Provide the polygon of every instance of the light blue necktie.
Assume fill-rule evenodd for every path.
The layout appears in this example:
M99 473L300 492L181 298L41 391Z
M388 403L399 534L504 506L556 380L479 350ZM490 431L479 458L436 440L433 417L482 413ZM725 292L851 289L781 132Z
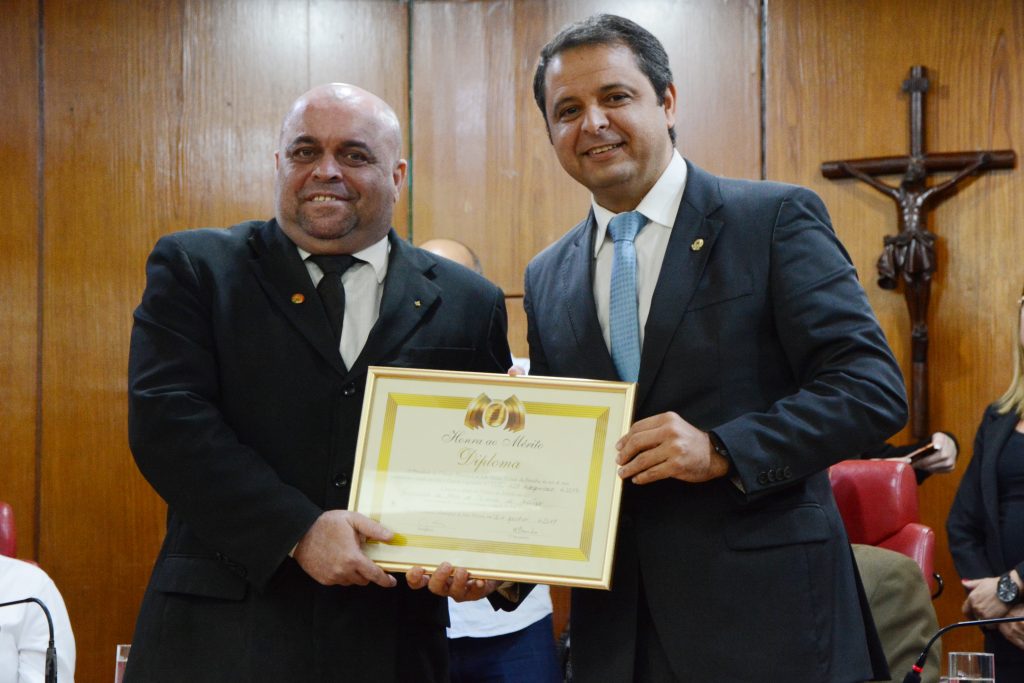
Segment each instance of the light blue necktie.
M621 380L634 382L638 380L641 350L638 310L637 281L637 265L634 239L647 220L641 213L634 211L613 216L608 226L608 231L614 242L614 252L611 278L609 323L610 327L611 355Z

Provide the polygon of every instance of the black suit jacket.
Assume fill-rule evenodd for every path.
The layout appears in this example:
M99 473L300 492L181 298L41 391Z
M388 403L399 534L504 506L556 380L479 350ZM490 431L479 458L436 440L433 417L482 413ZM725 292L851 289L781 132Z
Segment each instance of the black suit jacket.
M632 681L638 604L645 605L681 681L849 681L870 679L869 645L878 646L861 598L845 533L825 471L830 464L855 455L900 428L907 416L902 378L847 255L833 233L825 208L813 192L782 184L719 179L688 163L688 181L653 296L643 344L636 405L637 419L671 410L703 430L713 430L728 448L742 491L727 477L698 485L669 480L641 486L625 483L611 592L575 590L571 609L573 670L580 681ZM597 318L592 292L594 223L592 215L533 260L527 269L525 298L532 374L617 379Z
M957 571L962 578L974 579L998 576L1013 568L1005 559L1000 530L998 480L997 466L1000 453L1013 432L1021 416L1014 411L1001 415L994 403L986 409L977 431L971 460L962 478L948 516L946 525L950 548ZM1015 567L1024 577L1024 561ZM1013 549L1012 555L1021 553L1024 549Z
M141 472L168 503L168 530L140 611L127 675L131 681L370 681L447 680L446 602L424 590L374 587L323 587L311 579L287 554L324 510L346 507L368 364L504 372L511 363L506 338L506 313L502 291L469 270L405 244L391 232L389 266L378 319L357 362L345 369L324 309L295 246L273 221L175 233L159 240L147 264L147 287L135 315L129 363L129 442Z

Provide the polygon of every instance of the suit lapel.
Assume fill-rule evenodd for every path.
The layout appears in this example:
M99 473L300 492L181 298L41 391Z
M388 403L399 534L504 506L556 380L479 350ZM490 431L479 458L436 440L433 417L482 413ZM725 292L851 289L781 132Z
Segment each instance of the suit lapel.
M575 239L560 266L561 295L566 307L565 313L577 345L577 356L589 370L585 376L608 380L619 380L618 374L606 345L597 315L596 306L593 294L593 244L596 224L592 209L587 218L575 228Z
M253 272L272 305L278 308L282 313L338 373L344 374L345 370L327 315L305 266L295 246L280 229L275 220L270 220L257 228L248 240L254 256L250 263Z
M688 172L685 191L675 221L653 296L646 325L642 352L636 406L641 406L655 381L669 346L681 323L690 300L695 291L723 223L707 217L722 205L717 179L688 162Z
M359 356L351 368L352 373L362 372L375 361L393 354L438 302L442 290L429 278L433 265L429 259L424 259L392 230L388 237L391 247L388 269L378 317Z

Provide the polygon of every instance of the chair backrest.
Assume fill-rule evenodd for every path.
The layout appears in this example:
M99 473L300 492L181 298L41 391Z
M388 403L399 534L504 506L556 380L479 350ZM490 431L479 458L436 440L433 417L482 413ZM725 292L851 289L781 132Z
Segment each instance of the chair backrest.
M12 507L9 503L0 501L0 555L11 557L15 557L16 549L16 532Z
M847 460L836 464L829 469L833 492L849 538L851 542L882 547L899 552L916 561L934 592L937 580L933 573L933 563L935 538L933 529L919 523L917 488L916 478L910 465L904 462L884 460Z

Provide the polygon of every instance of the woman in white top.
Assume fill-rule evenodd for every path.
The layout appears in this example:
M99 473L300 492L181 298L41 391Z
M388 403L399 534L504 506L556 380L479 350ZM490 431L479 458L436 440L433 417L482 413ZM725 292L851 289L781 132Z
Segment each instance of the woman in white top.
M0 683L44 683L45 655L49 640L49 630L46 618L41 608L33 602L0 608ZM0 555L0 603L31 597L38 598L47 606L54 622L54 640L57 657L57 678L59 683L73 683L76 649L70 622L64 602L54 583L44 571L30 563Z

